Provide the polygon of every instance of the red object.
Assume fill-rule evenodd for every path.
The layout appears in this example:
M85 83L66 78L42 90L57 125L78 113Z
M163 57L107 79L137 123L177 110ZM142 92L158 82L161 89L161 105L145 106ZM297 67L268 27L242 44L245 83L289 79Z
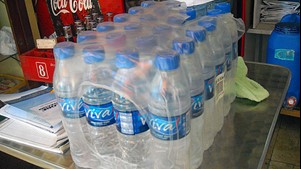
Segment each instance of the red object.
M29 51L19 56L20 58L21 66L23 71L24 77L27 80L37 81L41 82L52 83L53 81L53 75L55 67L55 60L53 56L53 50L39 50L35 48L35 49Z
M117 14L125 12L124 1L122 0L84 0L86 1L78 0L68 0L70 1L62 0L41 0L37 1L33 1L34 6L38 22L41 38L48 37L54 33L58 36L64 36L63 27L67 25L71 25L73 32L74 37L76 32L75 30L74 21L76 20L80 20L84 23L85 16L90 15L92 11L100 13L101 11L104 16L104 21L107 21L107 16L105 15L109 12L113 12L113 16ZM87 6L92 5L93 10Z
M125 8L124 1L122 0L98 0L103 14L104 16L104 21L107 21L108 19L107 15L106 14L110 12L112 12L114 17L117 14L123 13L125 12Z

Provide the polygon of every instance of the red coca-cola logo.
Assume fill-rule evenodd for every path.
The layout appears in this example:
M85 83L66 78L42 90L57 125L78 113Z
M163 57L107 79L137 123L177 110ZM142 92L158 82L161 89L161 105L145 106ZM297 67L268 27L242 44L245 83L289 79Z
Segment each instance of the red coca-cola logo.
M90 0L51 0L50 3L52 13L54 16L58 16L61 13L65 14L66 13L71 13L69 12L75 13L78 11L80 11L92 9L92 1ZM68 10L69 7L70 11Z

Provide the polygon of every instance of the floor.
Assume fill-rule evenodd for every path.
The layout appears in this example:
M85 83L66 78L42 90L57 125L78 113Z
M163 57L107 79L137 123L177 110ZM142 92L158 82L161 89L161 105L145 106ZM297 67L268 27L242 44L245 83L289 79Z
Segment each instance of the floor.
M278 119L272 139L270 145L266 158L265 166L261 169L300 169L300 118L297 118L288 116L280 115ZM39 167L34 166L18 159L12 158L5 154L0 152L0 168L11 169L16 169L14 168L23 169L39 169Z
M291 116L279 115L279 116L275 129L266 158L264 166L262 169L300 169L300 118L292 117Z

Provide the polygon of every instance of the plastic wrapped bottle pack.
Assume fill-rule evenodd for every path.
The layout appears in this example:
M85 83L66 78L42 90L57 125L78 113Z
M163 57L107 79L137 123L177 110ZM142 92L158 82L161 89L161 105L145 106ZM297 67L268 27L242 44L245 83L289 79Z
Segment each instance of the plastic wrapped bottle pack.
M62 117L64 126L69 138L72 158L78 167L106 169L195 169L201 166L204 151L210 147L217 132L221 129L224 116L223 105L230 107L231 101L223 102L224 85L234 85L230 83L225 83L221 80L229 80L234 75L224 76L226 63L226 58L223 41L219 40L220 36L212 33L217 30L221 30L218 16L195 17L185 4L177 1L165 1L161 2L145 1L138 7L130 8L128 14L119 14L114 17L114 22L104 22L97 25L97 31L85 31L80 33L77 38L77 43L71 42L60 42L54 48L54 52L56 64L53 85L59 104L62 109ZM241 31L243 26L240 21L227 14L223 15L237 32L231 31L231 42L227 44L230 51L235 50L234 45L242 35ZM235 28L233 23L237 23Z

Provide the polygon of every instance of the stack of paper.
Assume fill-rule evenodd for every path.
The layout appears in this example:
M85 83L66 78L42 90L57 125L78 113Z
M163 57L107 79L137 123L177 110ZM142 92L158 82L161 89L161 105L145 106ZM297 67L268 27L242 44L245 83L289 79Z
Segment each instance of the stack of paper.
M274 22L276 23L280 21L282 17L288 14L299 13L300 13L300 8L299 10L300 4L299 2L282 1L272 0L264 0L262 5L261 8L261 19L260 17L261 22Z
M64 153L68 149L69 145L67 135L62 125L60 109L53 92L52 93L52 89L45 86L16 95L0 95L0 99L6 103L0 110L0 115L7 117L8 118L0 122L0 138L6 139L30 146L53 152L60 153Z

